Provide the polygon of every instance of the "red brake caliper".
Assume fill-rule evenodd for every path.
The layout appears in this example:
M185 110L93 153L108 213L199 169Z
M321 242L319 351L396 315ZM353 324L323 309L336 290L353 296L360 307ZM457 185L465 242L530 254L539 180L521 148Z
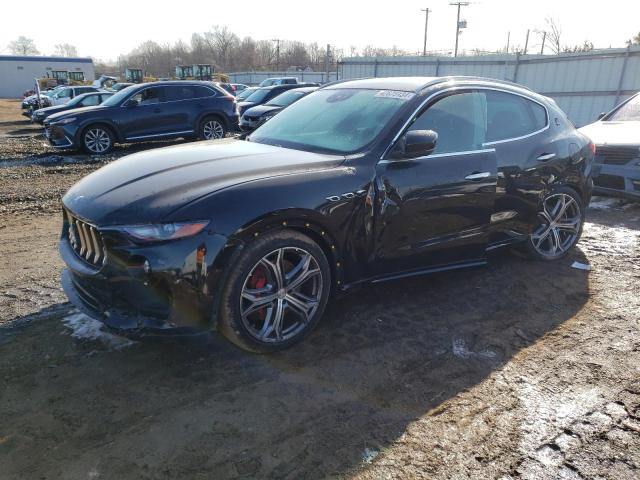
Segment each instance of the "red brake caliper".
M250 278L249 279L248 284L251 289L259 289L264 288L267 282L267 273L266 268L262 265L258 265L254 270ZM264 319L266 315L264 306L255 312L262 318L260 319Z

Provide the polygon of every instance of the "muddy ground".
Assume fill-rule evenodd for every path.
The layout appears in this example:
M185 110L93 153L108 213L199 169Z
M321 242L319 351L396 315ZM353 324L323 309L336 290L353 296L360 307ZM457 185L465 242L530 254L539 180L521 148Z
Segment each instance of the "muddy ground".
M332 303L318 328L302 345L275 356L246 355L215 335L196 342L128 342L99 330L99 325L71 309L59 287L61 263L55 250L60 227L59 197L72 183L110 159L35 161L27 153L0 167L0 479L130 479L317 478L638 479L640 470L640 206L601 198L589 209L583 239L569 257L554 263L531 262L503 251L493 255L491 266L369 286ZM0 161L8 140L0 130ZM590 265L590 271L570 267L574 261Z

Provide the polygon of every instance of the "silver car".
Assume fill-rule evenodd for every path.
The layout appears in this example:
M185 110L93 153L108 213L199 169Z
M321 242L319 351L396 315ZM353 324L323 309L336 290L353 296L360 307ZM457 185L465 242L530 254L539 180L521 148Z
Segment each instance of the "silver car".
M595 122L580 129L582 133L590 137L596 146L596 151L594 169L594 193L625 197L640 200L640 92L615 107L611 112L604 114Z

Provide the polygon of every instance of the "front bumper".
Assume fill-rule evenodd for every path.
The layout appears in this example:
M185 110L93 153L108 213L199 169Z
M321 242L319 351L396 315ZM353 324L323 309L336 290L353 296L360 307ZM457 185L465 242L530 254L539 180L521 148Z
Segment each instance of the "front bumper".
M239 127L242 132L247 133L251 132L259 126L261 122L261 117L250 117L243 115L240 119L239 123Z
M126 242L111 242L107 234L103 235L107 251L106 258L100 266L91 265L76 253L68 240L65 224L59 248L60 254L67 266L62 275L62 286L71 303L82 312L102 322L110 328L127 334L140 335L191 335L204 332L212 327L212 308L220 276L216 261L226 245L226 237L205 231L193 237L164 243L137 245ZM150 268L147 272L142 265L146 259Z
M594 193L598 194L621 197L636 200L640 199L640 148L636 157L630 159L623 164L613 164L607 163L607 158L596 157L596 162L594 166Z
M49 125L45 125L45 136L51 145L56 148L66 149L67 148L78 148L75 141L76 133L76 128L72 126Z

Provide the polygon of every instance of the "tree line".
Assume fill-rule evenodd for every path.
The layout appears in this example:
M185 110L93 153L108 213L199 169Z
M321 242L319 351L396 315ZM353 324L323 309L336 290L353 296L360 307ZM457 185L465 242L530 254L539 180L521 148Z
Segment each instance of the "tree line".
M96 74L120 75L127 67L143 69L147 76L173 77L176 65L211 64L218 72L303 70L324 71L327 67L334 72L337 63L345 56L354 57L396 56L419 55L419 52L411 52L397 47L383 48L369 45L361 49L351 46L346 53L341 49L320 45L316 42L308 43L292 40L256 40L249 36L241 38L225 26L213 26L210 30L200 33L193 33L189 42L179 40L174 43L161 44L152 40L145 41L126 54L119 55L116 61L107 62L94 59ZM562 29L558 21L548 18L544 29L533 31L544 36L548 50L556 54L593 50L593 43L586 41L582 45L570 46L563 43ZM36 55L41 54L32 39L22 36L7 45L11 52L17 55ZM70 57L78 55L77 48L69 43L55 45L53 55ZM490 52L474 49L461 54L479 55L504 52ZM628 41L629 45L640 44L640 32ZM514 44L507 53L517 53L523 50ZM430 54L448 54L448 52L430 52Z

